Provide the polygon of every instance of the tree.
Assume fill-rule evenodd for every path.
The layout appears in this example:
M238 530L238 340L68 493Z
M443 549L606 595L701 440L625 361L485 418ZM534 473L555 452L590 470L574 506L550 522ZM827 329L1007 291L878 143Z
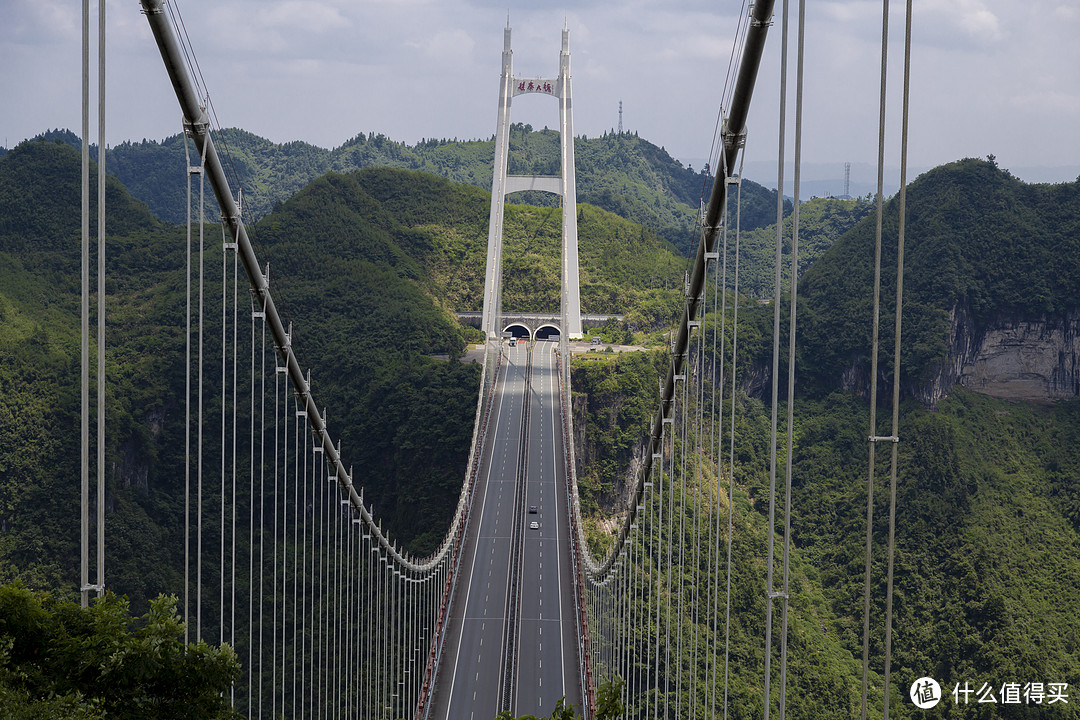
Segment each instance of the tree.
M234 718L227 691L240 674L239 663L230 646L213 647L203 642L183 645L184 626L176 610L176 596L158 596L144 617L131 618L127 599L108 593L86 609L73 602L58 601L49 594L34 592L18 583L0 586L0 717L36 719L120 717L137 720L166 717L178 720Z
M595 720L613 720L622 715L624 708L620 699L623 689L624 681L618 677L609 677L601 682L597 688L597 704ZM526 715L514 718L509 711L505 711L496 716L495 720L580 720L582 716L574 712L574 705L566 703L565 697L558 700L549 718L541 718L531 715Z

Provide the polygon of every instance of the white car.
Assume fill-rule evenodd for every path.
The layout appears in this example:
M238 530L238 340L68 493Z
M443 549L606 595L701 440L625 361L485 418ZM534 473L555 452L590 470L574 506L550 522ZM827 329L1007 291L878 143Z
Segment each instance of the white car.
M530 529L539 529L539 523L536 521L532 521L530 524Z

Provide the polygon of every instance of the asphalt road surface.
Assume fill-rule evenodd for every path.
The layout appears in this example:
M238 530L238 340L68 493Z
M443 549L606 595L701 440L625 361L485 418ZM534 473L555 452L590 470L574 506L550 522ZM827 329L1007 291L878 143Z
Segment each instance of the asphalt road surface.
M482 452L469 532L463 551L461 574L451 609L451 619L431 717L453 720L491 720L498 711L507 620L506 616L516 492L525 492L520 528L524 535L522 550L520 616L518 620L518 662L512 706L513 714L548 715L562 696L578 706L581 702L577 665L577 639L574 630L564 463L557 376L553 358L554 342L535 343L533 378L527 377L529 346L503 347L508 356L497 386L489 429ZM526 449L527 464L523 484L518 484L526 390L531 403Z

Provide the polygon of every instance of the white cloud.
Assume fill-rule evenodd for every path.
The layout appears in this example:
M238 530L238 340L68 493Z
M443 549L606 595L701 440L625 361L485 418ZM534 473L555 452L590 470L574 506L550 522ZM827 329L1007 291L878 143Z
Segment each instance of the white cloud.
M0 41L6 44L10 42L21 44L38 43L81 42L81 6L59 0L10 0L3 8L2 15L3 21L0 25ZM96 27L97 11L96 3L92 5L92 28Z
M933 18L932 22L926 24L938 41L945 45L972 44L985 47L999 43L1004 40L1007 36L997 12L991 9L986 0L919 0L912 12L926 18ZM1001 2L994 2L994 6L1000 6Z
M471 59L475 44L471 35L462 29L446 29L437 32L422 42L412 41L407 45L422 52L429 61L440 65L444 64L461 65L466 63Z
M276 2L258 12L253 19L263 27L294 31L299 30L318 34L347 28L352 24L332 3L316 2L312 0L288 0L284 2Z
M380 132L410 143L422 137L488 137L494 126L502 35L509 6L517 74L555 74L563 19L570 27L576 132L592 136L616 125L622 99L625 126L683 159L704 157L708 152L740 4L687 0L584 0L569 10L546 3L485 0L172 0L184 15L187 30L224 125L238 125L277 140L302 139L330 147L360 132ZM1080 118L1080 0L914 0L912 103L912 161L927 165L990 152L1014 166L1069 162L1076 157L1073 128ZM874 160L876 146L881 0L823 0L807 4L805 150L807 161ZM0 75L0 142L78 123L80 14L73 0L0 0L0 53L10 70ZM178 110L156 48L135 0L109 0L109 143L176 133ZM774 153L780 28L779 5L766 47L752 110L751 161ZM898 113L905 0L892 0L890 20L890 113ZM542 105L534 118L523 101L514 117L542 127L555 113ZM419 98L440 112L418 111ZM790 72L794 76L794 27Z
M1080 8L1075 5L1068 5L1062 4L1054 8L1054 16L1059 21L1075 24L1080 18Z

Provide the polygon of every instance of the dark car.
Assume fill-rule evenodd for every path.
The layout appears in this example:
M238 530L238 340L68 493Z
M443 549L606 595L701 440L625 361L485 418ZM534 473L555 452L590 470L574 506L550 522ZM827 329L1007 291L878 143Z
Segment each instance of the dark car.
M529 506L529 514L535 514L539 511L538 510L536 505L533 505Z

